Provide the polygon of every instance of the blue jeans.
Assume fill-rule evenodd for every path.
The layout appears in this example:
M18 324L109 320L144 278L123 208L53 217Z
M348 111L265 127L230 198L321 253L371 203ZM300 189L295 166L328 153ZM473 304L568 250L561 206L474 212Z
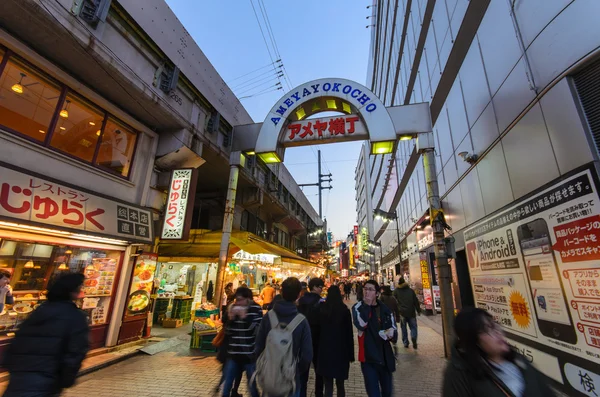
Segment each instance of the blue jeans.
M410 329L411 337L413 344L416 343L418 334L417 321L416 317L411 318L402 318L401 321L402 340L404 345L407 346L409 345L407 327L407 323Z
M372 363L361 363L361 369L363 374L367 396L370 397L392 397L392 373L383 365Z
M250 384L250 382L255 370L255 363L241 364L230 358L231 359L227 359L224 370L225 379L223 389L223 396L226 397L230 396L235 379L244 371L246 372L246 376L248 381L248 388L252 397L259 397L258 388L257 390L256 382Z

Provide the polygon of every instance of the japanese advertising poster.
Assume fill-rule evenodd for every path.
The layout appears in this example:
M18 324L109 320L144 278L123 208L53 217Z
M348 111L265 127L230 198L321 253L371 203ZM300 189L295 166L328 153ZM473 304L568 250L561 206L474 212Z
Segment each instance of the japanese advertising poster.
M144 312L150 303L150 294L152 291L154 278L156 270L158 255L146 253L139 256L136 261L130 290L129 301L127 307L130 314L139 314Z
M464 233L471 280L476 305L487 310L504 329L511 340L543 373L568 387L592 396L591 391L600 390L600 271L600 202L596 185L597 177L593 168L586 168L552 183L467 229Z

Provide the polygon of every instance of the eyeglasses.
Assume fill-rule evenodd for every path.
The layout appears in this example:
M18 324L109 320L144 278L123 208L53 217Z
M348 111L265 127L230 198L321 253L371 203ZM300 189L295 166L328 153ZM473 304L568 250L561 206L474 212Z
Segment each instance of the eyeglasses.
M376 289L374 288L363 288L364 291L367 291L376 292Z

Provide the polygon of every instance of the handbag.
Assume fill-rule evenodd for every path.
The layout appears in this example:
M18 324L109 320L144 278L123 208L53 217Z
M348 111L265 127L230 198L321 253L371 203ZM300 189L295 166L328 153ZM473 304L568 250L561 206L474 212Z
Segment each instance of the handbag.
M218 332L216 336L214 337L212 341L212 345L215 347L221 347L225 338L225 327L222 327Z

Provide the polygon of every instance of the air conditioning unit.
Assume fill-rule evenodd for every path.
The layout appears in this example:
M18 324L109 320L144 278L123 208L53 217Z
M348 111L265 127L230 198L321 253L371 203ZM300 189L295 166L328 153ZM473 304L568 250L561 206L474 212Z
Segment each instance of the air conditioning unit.
M264 195L263 191L258 188L248 188L243 191L242 198L242 205L247 209L249 208L263 205Z
M89 24L95 27L99 22L103 22L105 21L109 11L111 3L111 0L83 0L80 11L79 16Z

